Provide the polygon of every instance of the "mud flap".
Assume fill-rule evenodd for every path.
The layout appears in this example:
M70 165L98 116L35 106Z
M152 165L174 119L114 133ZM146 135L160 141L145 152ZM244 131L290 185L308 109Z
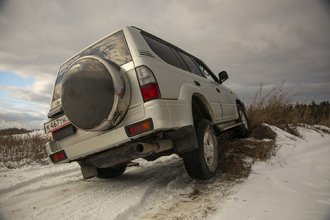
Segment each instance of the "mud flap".
M97 168L91 165L86 164L83 162L79 163L79 164L81 168L81 171L84 179L89 179L95 177L97 174Z
M173 144L174 152L178 154L187 152L192 151L198 148L198 143L196 133L194 128L191 124L190 126L186 126L174 131L168 132L164 135L170 138L173 142Z

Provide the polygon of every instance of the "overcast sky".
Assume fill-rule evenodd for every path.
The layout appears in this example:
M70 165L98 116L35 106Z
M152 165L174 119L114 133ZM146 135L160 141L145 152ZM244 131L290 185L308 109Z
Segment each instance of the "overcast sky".
M47 119L51 94L57 71L61 64L67 59L90 44L123 26L137 26L174 44L204 60L214 72L227 71L230 78L225 84L234 89L245 102L250 102L262 82L265 90L282 84L293 96L294 101L304 102L330 100L330 0L324 0L225 0L203 1L199 0L185 1L166 0L162 1L140 0L122 1L103 0L99 1L37 0L24 1L14 0L0 0L0 128L13 126L31 128L39 128Z

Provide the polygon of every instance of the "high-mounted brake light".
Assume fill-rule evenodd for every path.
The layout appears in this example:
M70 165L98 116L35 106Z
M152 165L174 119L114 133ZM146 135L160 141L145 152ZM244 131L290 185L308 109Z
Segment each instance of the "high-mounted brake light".
M137 75L140 87L141 92L144 102L151 101L149 100L157 99L161 97L158 84L154 75L150 69L148 67L144 66L141 66L136 68L137 72Z

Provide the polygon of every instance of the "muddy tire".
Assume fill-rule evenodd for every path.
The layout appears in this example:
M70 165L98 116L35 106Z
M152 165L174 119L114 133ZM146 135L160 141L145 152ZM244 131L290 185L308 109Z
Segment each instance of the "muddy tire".
M243 107L239 104L237 104L237 108L239 117L238 121L242 123L242 124L236 128L236 136L239 138L245 138L249 136L251 132L250 124L248 119L246 115L246 113Z
M97 168L97 177L100 178L108 179L111 178L115 178L121 176L125 171L127 167L127 164L121 164L123 165L118 165L113 167L105 168Z
M198 149L183 154L183 159L185 168L188 173L193 179L202 180L207 180L212 178L215 174L218 164L218 145L216 136L213 128L210 122L204 119L199 122L197 128L196 132L198 143Z

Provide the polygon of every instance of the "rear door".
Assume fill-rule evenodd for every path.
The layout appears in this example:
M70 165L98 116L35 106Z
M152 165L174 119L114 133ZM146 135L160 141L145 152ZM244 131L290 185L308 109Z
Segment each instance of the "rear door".
M194 58L180 51L178 51L179 54L187 65L192 73L194 73L195 77L194 82L195 85L201 88L203 95L205 95L207 99L210 104L213 111L213 118L215 122L219 121L222 117L222 110L220 104L218 100L217 87L217 82L208 80L204 75L198 65L198 64Z

